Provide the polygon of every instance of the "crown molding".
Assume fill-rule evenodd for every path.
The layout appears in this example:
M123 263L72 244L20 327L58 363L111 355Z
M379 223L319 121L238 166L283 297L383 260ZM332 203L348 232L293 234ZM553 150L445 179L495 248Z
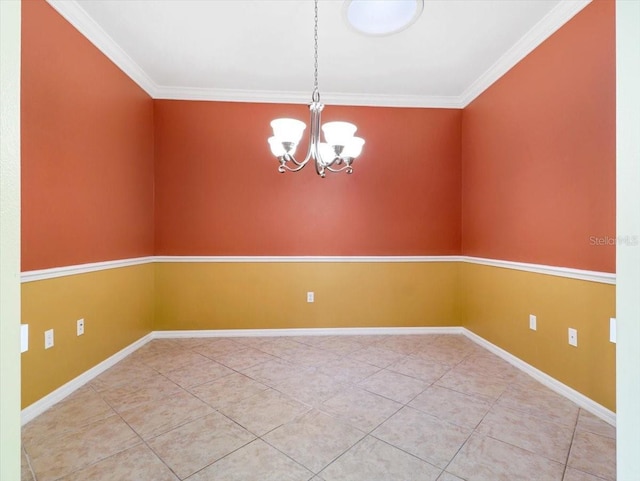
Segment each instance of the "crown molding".
M278 103L309 104L311 99L310 93L293 91L289 92L283 91L252 90L236 89L206 88L179 87L159 86L155 93L154 99L175 100L214 101L235 102Z
M173 87L161 86L155 90L154 98L170 100L219 101L240 102L309 104L311 100L310 92L288 91L268 91L252 90L205 88ZM451 96L394 95L378 94L350 93L329 93L322 94L322 101L327 104L336 105L383 107L422 108L444 108L459 109L463 107L461 97Z
M430 108L444 108L459 109L463 108L461 97L455 96L404 95L371 94L359 93L330 93L323 93L323 101L332 105L370 106L375 107Z
M591 2L591 0L563 0L541 20L495 63L477 79L459 96L399 95L352 93L323 93L323 101L328 104L337 105L413 108L443 108L460 109L464 108L552 34ZM113 62L118 67L154 99L243 102L308 104L310 100L310 92L288 91L268 91L254 90L158 86L136 62L97 24L75 0L46 0L50 5Z
M592 0L561 0L552 10L535 25L515 44L506 52L487 70L470 85L459 97L462 108L467 106L494 83L555 32L589 4Z
M147 74L93 19L75 0L46 0L49 5L53 8L104 54L108 58L151 97L155 98L157 87L153 81Z

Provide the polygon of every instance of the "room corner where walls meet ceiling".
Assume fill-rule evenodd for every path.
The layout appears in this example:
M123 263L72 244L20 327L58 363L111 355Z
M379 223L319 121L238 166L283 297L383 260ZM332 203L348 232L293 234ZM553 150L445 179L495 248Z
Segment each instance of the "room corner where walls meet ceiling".
M131 2L71 0L46 0L62 15L153 98L160 99L292 103L308 103L311 82L312 2L288 2L241 0L220 0L213 2ZM406 30L386 37L367 37L356 32L344 22L343 2L319 2L322 82L323 99L327 104L435 108L463 108L588 4L589 0L531 0L515 2L450 2L426 0L421 17Z

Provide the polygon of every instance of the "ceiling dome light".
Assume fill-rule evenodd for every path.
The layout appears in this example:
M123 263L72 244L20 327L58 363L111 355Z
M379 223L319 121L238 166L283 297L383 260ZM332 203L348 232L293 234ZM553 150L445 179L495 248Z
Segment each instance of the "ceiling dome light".
M348 24L358 32L366 35L377 36L389 35L406 29L418 19L423 10L425 0L346 0L343 11Z

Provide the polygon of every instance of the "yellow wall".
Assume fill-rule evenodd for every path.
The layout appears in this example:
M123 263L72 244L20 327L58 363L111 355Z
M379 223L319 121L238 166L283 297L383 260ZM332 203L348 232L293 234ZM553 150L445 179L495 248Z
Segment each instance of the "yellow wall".
M460 264L451 262L405 263L160 263L156 264L156 291L155 330L208 329L236 329L350 327L428 326L457 326L461 324L458 298L457 300ZM315 292L315 302L311 304L306 302L306 291Z
M298 328L462 326L615 412L615 345L608 341L609 318L615 316L615 286L515 270L457 262L380 263L338 262L333 263L160 262L22 284L22 323L30 323L30 350L22 355L22 404L26 407L153 330L188 330ZM43 332L55 328L55 346L47 351L43 347ZM567 327L578 329L578 347L568 346ZM77 338L75 323L82 316L86 322L86 335ZM536 314L538 322L537 332L528 329L528 314ZM306 291L315 291L314 304L306 302Z
M147 264L106 270L39 281L22 283L22 323L29 323L29 350L22 354L22 404L23 408L38 400L150 332L153 324L153 265ZM54 328L55 346L44 350L44 331ZM76 337L76 320L85 318L85 335Z
M615 345L609 342L609 317L615 317L615 286L606 284L481 265L462 264L462 303L464 326L468 329L611 410L615 412ZM578 329L578 348L568 345L568 327ZM529 314L537 315L537 331L529 330Z

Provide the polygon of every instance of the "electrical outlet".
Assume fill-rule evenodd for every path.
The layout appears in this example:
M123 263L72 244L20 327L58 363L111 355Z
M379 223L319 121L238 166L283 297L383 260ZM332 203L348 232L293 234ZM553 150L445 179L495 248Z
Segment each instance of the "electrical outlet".
M308 292L307 293L307 302L310 303L314 303L314 292L312 291Z
M54 346L54 329L50 329L44 332L44 339L45 349L48 349Z
M77 336L80 336L84 334L84 319L81 319L77 320Z
M610 318L610 342L615 343L616 343L617 337L617 335L616 318Z
M578 343L578 334L576 329L570 328L568 330L568 343L573 346L577 347Z
M529 314L529 328L534 331L537 330L537 320L536 316L531 314L530 316Z

